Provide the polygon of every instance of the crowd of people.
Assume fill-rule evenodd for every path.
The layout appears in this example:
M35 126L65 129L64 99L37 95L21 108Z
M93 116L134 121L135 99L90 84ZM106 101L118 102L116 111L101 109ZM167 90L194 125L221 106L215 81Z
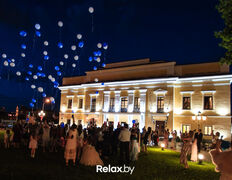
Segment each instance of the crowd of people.
M119 155L119 164L129 164L130 161L135 161L138 159L138 155L140 151L147 153L147 146L157 146L162 143L164 148L168 148L176 150L177 146L176 143L178 138L182 143L180 158L180 163L184 165L185 168L188 168L188 155L191 155L190 160L195 162L198 161L198 155L202 148L202 142L203 136L201 129L183 133L180 132L180 139L175 130L170 132L169 129L159 130L152 131L151 127L146 128L144 127L141 134L137 125L135 123L132 128L128 128L128 124L120 125L114 130L113 125L105 123L100 127L96 127L96 125L91 125L84 129L81 124L76 126L75 122L70 126L67 124L63 124L55 126L54 124L48 124L46 121L38 123L32 124L18 122L12 127L12 132L7 128L4 135L4 144L5 148L9 148L12 146L18 148L23 146L30 149L30 154L31 158L35 158L37 149L41 148L43 152L47 151L52 152L63 151L66 166L69 166L70 160L74 166L77 161L81 164L89 166L102 165L104 164L102 159L107 159L110 157ZM218 131L215 135L212 131L212 143L211 148L215 150L211 152L212 159L215 159L214 155L221 153L220 147L221 143L220 134ZM217 170L223 171L221 166L217 166ZM212 161L216 164L217 158Z

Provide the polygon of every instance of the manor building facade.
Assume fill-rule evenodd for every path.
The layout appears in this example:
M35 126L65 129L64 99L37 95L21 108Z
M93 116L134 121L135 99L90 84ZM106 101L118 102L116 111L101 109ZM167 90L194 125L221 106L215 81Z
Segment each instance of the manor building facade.
M135 123L139 123L139 128L150 127L161 130L166 127L172 130L177 130L178 133L196 129L201 129L205 136L209 136L212 130L220 132L226 140L231 140L231 89L230 87L232 76L229 72L229 66L225 65L221 65L217 62L183 65L177 65L176 62L163 62L165 61L152 62L148 59L142 59L140 60L128 61L116 63L106 64L106 68L87 72L85 76L71 77L63 78L63 84L59 88L61 92L60 114L59 118L60 122L68 123L72 123L73 116L76 122L86 126L93 122L100 126L106 121L113 123L115 128L120 123L128 123L130 127Z

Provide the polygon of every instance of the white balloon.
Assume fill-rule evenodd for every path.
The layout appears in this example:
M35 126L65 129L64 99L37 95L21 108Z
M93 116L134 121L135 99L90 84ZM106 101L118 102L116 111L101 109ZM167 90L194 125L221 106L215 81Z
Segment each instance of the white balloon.
M74 64L73 62L72 67L75 68L76 66L75 62Z
M21 53L22 58L23 57L26 57L25 53Z
M4 66L8 66L9 65L8 61L4 61Z
M74 57L74 60L78 60L79 58L78 54L77 56L76 54Z
M43 51L43 53L45 56L49 53L47 51Z
M52 75L49 75L48 78L49 79L51 80L53 78Z
M17 71L16 74L17 76L21 76L21 72Z
M35 29L39 30L40 28L40 24L35 24Z
M10 65L11 67L15 67L15 63L11 62Z
M55 80L55 78L52 78L51 81L54 82Z
M60 65L63 66L64 64L64 62L62 61L60 61Z
M92 13L94 12L94 8L93 7L89 7L89 12Z
M98 78L95 78L94 81L97 82L98 82Z
M48 41L44 41L44 45L47 46L48 46Z
M77 39L81 39L82 38L82 34L77 34Z
M76 50L76 46L74 45L72 45L71 48L71 50L75 51Z
M97 46L98 48L102 48L102 44L100 43L98 43Z
M106 50L108 47L108 45L102 47Z
M36 79L34 80L38 79L38 76L37 75L33 75L33 79Z
M35 85L31 85L31 88L34 89L37 87Z
M39 92L43 92L43 88L42 87L38 87L38 90Z
M101 61L100 57L97 57L97 60L95 61L100 62Z
M12 62L15 62L15 59L11 59Z
M6 54L2 54L2 58L7 58L7 55Z
M64 58L67 59L68 59L68 54L64 54Z
M63 22L61 21L59 21L58 24L59 27L63 27Z

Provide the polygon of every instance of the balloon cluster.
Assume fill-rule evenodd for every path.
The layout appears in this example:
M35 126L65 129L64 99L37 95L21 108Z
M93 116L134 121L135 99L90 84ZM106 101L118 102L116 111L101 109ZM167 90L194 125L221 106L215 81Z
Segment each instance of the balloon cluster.
M29 33L23 30L19 32L20 39L22 42L20 46L21 51L18 59L25 59L25 61L16 61L12 58L8 58L7 53L2 53L3 66L6 68L13 68L17 77L25 80L30 86L33 91L38 94L43 98L47 97L45 85L46 87L49 83L53 88L57 89L64 75L71 72L73 72L68 69L78 70L79 66L80 56L81 52L85 45L82 34L78 33L76 35L76 42L69 46L66 46L61 39L55 43L50 42L42 36L41 30L41 26L38 22L34 26L34 33L32 41L36 43L42 43L42 51L33 46L29 43L30 39ZM108 44L105 42L97 42L95 50L92 54L87 60L87 62L89 61L93 70L97 70L99 68L105 67L106 51L108 48ZM57 62L51 61L53 58L48 51L50 46L54 46L57 47L58 51L63 52L64 47L70 47L71 52L72 55L65 53L61 56L59 61ZM42 63L38 65L28 61L34 57L30 57L30 51L38 51L42 57ZM60 30L64 27L64 23L62 21L58 21L57 25L59 30ZM33 108L37 102L35 98L33 97L29 105ZM89 7L89 13L93 16L94 11L94 7ZM55 103L55 98L51 97L50 99L52 103ZM93 81L98 82L97 77ZM85 58L81 60L86 61ZM47 75L48 71L50 73ZM22 66L22 62L24 63ZM49 66L55 67L53 68Z

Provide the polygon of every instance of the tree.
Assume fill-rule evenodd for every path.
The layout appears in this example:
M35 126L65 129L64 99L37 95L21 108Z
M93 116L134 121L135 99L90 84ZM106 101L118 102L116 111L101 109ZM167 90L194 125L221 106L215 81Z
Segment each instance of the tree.
M232 0L219 0L219 4L216 7L221 16L224 21L225 25L224 29L221 31L215 32L215 35L216 37L221 39L221 41L219 44L219 46L224 47L222 48L226 49L225 56L220 59L220 61L221 63L231 65L232 63Z

